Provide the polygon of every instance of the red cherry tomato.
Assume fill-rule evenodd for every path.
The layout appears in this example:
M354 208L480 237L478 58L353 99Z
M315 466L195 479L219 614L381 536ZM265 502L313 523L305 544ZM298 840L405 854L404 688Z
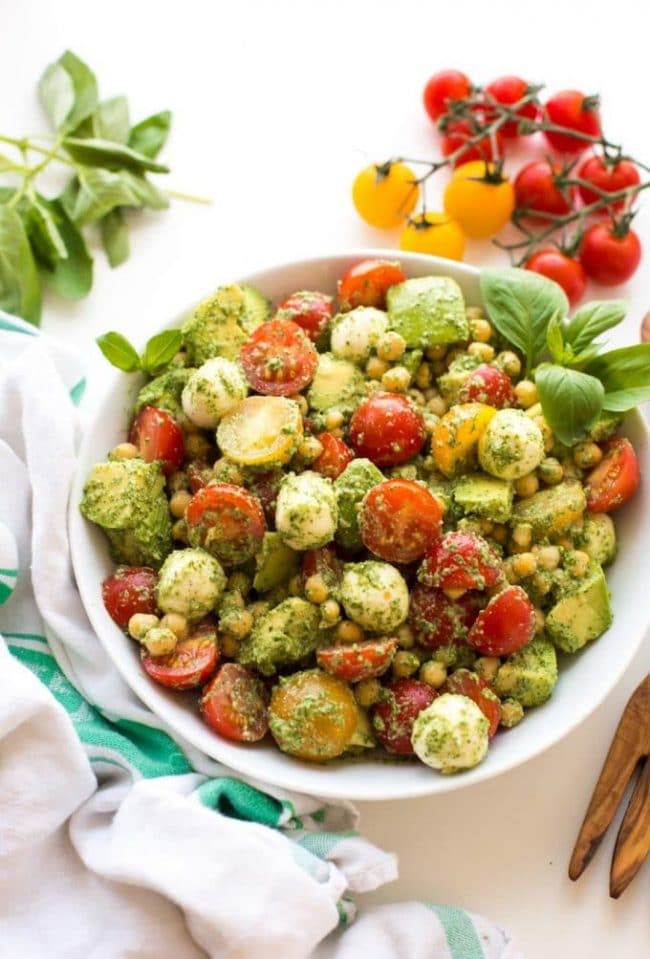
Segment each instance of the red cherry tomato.
M446 589L486 589L496 585L503 577L502 564L497 554L483 538L475 534L462 531L451 531L443 536L427 553L418 573L418 579L426 585Z
M566 90L556 94L547 101L544 107L544 113L547 120L554 124L585 135L596 138L601 137L601 129L597 98L587 97L580 91ZM590 144L589 140L576 137L564 132L543 131L545 136L550 145L559 151L570 154L577 154L585 150Z
M332 589L339 583L342 577L342 565L332 546L326 546L321 548L307 551L303 554L302 563L302 572L305 579L317 574L321 576L327 586Z
M255 496L260 500L266 521L269 526L273 526L275 522L276 503L280 485L284 477L284 473L280 470L258 474L250 487L250 493Z
M337 478L354 458L355 454L341 439L329 433L321 433L317 437L323 447L323 451L312 464L311 469L333 480Z
M368 459L380 466L400 465L418 454L424 445L426 438L426 433L423 417L403 395L394 393L377 392L362 402L355 411L350 421L349 428L350 441L357 455Z
M587 498L587 508L593 512L611 512L625 503L632 497L639 485L640 479L639 463L633 447L628 438L614 437L602 444L606 454L599 464L590 471L585 482L585 490Z
M505 139L499 130L493 139L489 136L484 137L474 144L468 146L460 152L453 162L454 168L475 160L491 161L504 154ZM447 157L459 150L479 132L476 126L463 119L449 120L445 126L441 144L441 151L443 156ZM496 141L496 157L494 146Z
M211 466L205 460L193 460L186 464L185 471L190 491L196 493L214 479L214 474Z
M146 406L139 411L133 422L129 435L129 441L137 447L140 455L146 462L160 461L164 475L169 475L180 467L184 457L184 437L180 426L167 411L150 406Z
M499 699L487 682L471 671L466 669L457 669L450 675L441 689L440 693L449 693L463 695L473 700L489 721L488 735L490 739L496 734L501 716L501 707Z
M111 617L121 629L125 629L131 616L137 613L155 614L157 607L155 588L157 581L157 575L154 570L147 567L119 566L114 573L105 580L102 585L102 596L105 608Z
M636 167L630 160L622 159L615 161L607 159L601 155L590 155L582 162L577 172L577 177L591 184L599 190L609 193L614 193L640 183L640 174ZM586 186L580 186L579 191L581 198L586 205L590 204L601 198L600 194ZM627 203L623 198L605 208L604 212L622 210Z
M622 235L618 235L617 230L606 223L593 225L587 229L582 241L579 254L581 263L587 275L597 283L605 286L621 284L630 278L636 270L640 262L642 254L642 247L637 233L630 229Z
M552 280L562 287L568 299L571 306L575 306L581 299L584 294L587 280L585 271L580 261L569 256L557 249L551 247L540 250L533 254L525 263L525 269L535 272Z
M500 104L511 107L520 101L529 92L529 84L520 77L507 75L493 81L485 87L486 100L490 98ZM537 118L538 107L535 101L530 101L516 111L516 116L524 119L533 120ZM518 122L513 120L505 123L499 130L505 138L514 138L519 135Z
M361 538L367 549L385 561L397 563L409 563L421 558L425 552L440 535L442 512L440 504L425 487L414 481L398 478L381 482L370 490L363 499L359 512Z
M212 483L194 494L187 507L185 516L191 544L205 549L221 561L229 565L238 565L258 553L266 528L265 516L259 499L240 487L224 483Z
M459 403L480 402L499 409L514 405L515 395L512 381L508 375L496 367L486 364L479 364L470 374L461 387L459 393Z
M359 306L371 306L381 309L386 307L386 292L392 286L406 280L406 276L398 261L379 259L368 259L355 264L338 283L338 292L341 311L347 311Z
M317 662L325 671L338 678L350 683L355 683L362 680L380 676L388 669L397 647L397 639L388 638L373 639L351 644L331 646L319 649L316 654Z
M467 643L483 655L490 656L506 656L517 651L531 641L535 632L535 607L521 586L508 586L490 600L488 604L478 615L468 634Z
M256 742L263 738L268 728L268 710L269 694L264 682L253 672L240 664L228 662L224 664L204 689L200 701L200 709L205 722L213 729L226 739L242 742Z
M413 724L419 713L433 702L438 693L430 686L420 680L409 678L403 678L390 683L385 690L385 697L372 707L371 715L372 725L378 739L387 751L401 755L408 756L415 754L410 741Z
M262 324L254 330L240 351L240 360L245 374L253 389L265 395L288 396L298 392L312 381L317 366L318 354L304 330L291 320L273 319Z
M209 622L198 625L187 638L179 641L171 653L160 656L153 656L143 650L141 655L143 667L151 679L166 687L182 690L190 689L204 684L215 670L219 659L219 650L217 644L217 634L214 624Z
M288 320L293 321L305 331L312 341L317 341L327 328L332 317L332 311L333 297L317 291L298 291L287 298L277 308L275 319Z
M447 111L450 101L467 99L470 95L472 90L472 84L468 77L460 71L454 70L444 70L432 76L424 87L423 98L425 109L432 121L437 121L440 116Z
M479 600L477 594L467 593L456 600L449 599L441 590L417 583L411 591L409 610L409 621L417 643L425 648L432 649L450 645L459 646L465 645L467 634L479 611Z
M561 167L546 160L535 160L522 167L514 182L516 209L520 211L526 211L527 218L533 220L546 220L545 214L561 216L570 212L575 200L575 187L561 187L558 183L561 173Z

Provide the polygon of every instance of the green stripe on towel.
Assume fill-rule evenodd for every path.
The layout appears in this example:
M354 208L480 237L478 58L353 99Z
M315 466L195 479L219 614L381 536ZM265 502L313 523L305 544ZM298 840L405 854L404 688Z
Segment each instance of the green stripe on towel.
M466 913L462 910L451 906L428 904L430 909L437 915L444 929L448 947L453 959L484 959L484 952L474 926Z

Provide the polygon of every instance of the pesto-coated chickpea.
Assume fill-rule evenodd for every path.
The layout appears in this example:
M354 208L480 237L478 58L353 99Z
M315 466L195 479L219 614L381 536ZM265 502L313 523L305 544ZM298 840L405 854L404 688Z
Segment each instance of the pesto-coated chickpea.
M446 400L441 396L439 395L434 397L427 402L427 409L432 413L441 418L447 411L448 407Z
M448 348L445 344L437 344L426 349L425 354L426 358L433 361L441 361L446 355Z
M204 460L208 458L212 450L212 446L205 436L199 433L193 433L185 437L185 455L188 460Z
M304 395L298 393L288 397L299 406L300 412L302 416L306 416L309 412L309 408L308 403Z
M156 615L143 613L135 613L130 618L128 622L128 633L134 639L141 642L148 631L149 630L159 625L159 619Z
M298 447L296 454L300 461L305 464L309 464L313 462L320 456L323 451L323 444L314 436L306 436Z
M169 501L169 509L172 516L177 519L182 519L189 504L192 498L190 492L186 490L179 490L173 494Z
M537 388L534 382L526 379L519 382L514 388L515 396L520 407L527 409L533 406L538 400Z
M526 578L536 572L537 568L536 558L532 552L525 552L515 555L512 559L512 566L517 576L521 578Z
M173 494L174 493L182 490L186 490L189 488L187 474L183 471L174 471L167 479L166 483L168 491Z
M189 630L188 622L185 616L175 613L170 613L163 616L160 621L160 627L170 629L176 636L178 640L183 640L188 636Z
M522 498L528 498L538 491L539 487L539 482L535 473L531 472L516 480L514 485L517 495Z
M533 576L531 582L537 594L542 597L548 595L552 589L553 581L551 576L548 570L538 570Z
M489 363L494 359L495 351L493 347L487 343L476 341L470 343L467 348L467 351L469 355L479 358L482 362Z
M362 680L354 686L354 692L358 705L364 708L368 708L379 702L382 695L382 684L375 678L371 678Z
M517 546L521 547L525 550L528 550L532 541L532 528L529 524L521 523L513 527L512 535L512 539Z
M564 477L564 470L558 459L554 457L545 457L540 464L538 468L538 473L543 482L548 485L556 485L561 482Z
M356 623L351 620L344 620L339 623L334 632L333 637L335 642L349 644L360 642L363 640L364 634L362 628Z
M421 390L414 388L410 388L406 394L416 405L420 406L424 406L426 402L425 395Z
M427 412L424 413L424 424L426 432L431 435L433 434L437 426L440 421L440 417L433 413ZM435 466L435 460L434 463Z
M333 599L327 599L320 607L322 625L326 627L331 626L337 622L341 616L341 608L339 603Z
M252 587L252 581L250 576L241 571L236 571L231 574L227 581L227 591L237 591L244 597L249 593Z
M382 387L389 392L401 393L406 391L410 384L411 376L408 370L403 366L394 366L385 372L381 378Z
M494 679L500 665L500 661L498 657L483 656L477 658L474 664L474 671L485 681L490 682Z
M493 526L490 535L495 541L501 545L505 545L507 541L509 531L507 526L503 524L493 524Z
M398 650L395 654L391 663L391 670L393 675L397 678L405 678L413 676L418 670L420 666L420 660L415 654L407 650Z
M578 443L573 450L573 459L577 466L582 469L588 469L598 464L603 459L603 453L601 448L595 442L589 441Z
M326 414L324 418L324 424L327 430L330 431L342 426L344 419L343 413L339 410L331 409Z
M304 587L304 594L307 600L317 605L323 604L329 597L329 589L323 578L320 574L316 573L306 579Z
M539 636L543 634L545 626L545 615L542 609L538 607L535 607L535 634Z
M246 609L232 609L220 617L220 627L223 632L233 636L238 640L248 636L252 629L254 620L250 611Z
M227 658L234 659L237 657L239 650L239 640L233 635L225 632L219 634L219 647L223 656Z
M524 717L524 710L521 704L516 700L509 698L503 700L501 704L501 710L500 725L506 728L511 728L517 725Z
M517 354L511 351L502 351L496 356L495 361L496 365L505 373L511 377L515 377L519 375L521 371L521 362Z
M147 650L150 655L155 656L167 655L175 650L178 640L176 635L171 629L162 627L154 627L148 630L141 642Z
M432 380L432 373L430 365L425 362L421 363L416 372L415 379L416 386L420 389L424 390L430 387Z
M581 550L569 550L564 557L564 567L573 577L581 578L585 576L588 570L590 562L590 558L588 554Z
M384 375L390 368L389 363L382 359L376 356L369 358L366 364L365 369L366 376L375 380L381 380Z
M136 458L139 454L138 448L132 443L128 442L118 444L111 452L111 455L113 459L123 460Z
M184 543L188 543L188 530L187 525L184 519L178 519L172 526L172 537L177 542Z
M219 482L237 486L244 486L244 478L239 468L236 464L224 457L221 457L214 462L213 467L214 478Z
M550 571L555 570L559 565L561 557L560 550L556 545L540 546L537 553L537 561L539 566L543 569Z
M398 627L395 634L400 648L405 649L412 649L415 644L415 638L412 630L408 623L404 623Z
M470 333L473 341L484 343L489 342L493 335L493 330L489 321L482 317L470 318L468 317L469 321Z
M394 362L400 359L403 355L406 349L407 344L405 338L395 331L388 331L379 338L376 350L379 358L387 362Z
M429 660L421 665L418 675L420 680L424 682L428 685L436 689L440 688L446 680L447 676L447 669L443 664L434 660Z
M519 581L519 577L515 571L513 564L514 557L507 557L503 563L503 569L504 575L509 584L516 585Z

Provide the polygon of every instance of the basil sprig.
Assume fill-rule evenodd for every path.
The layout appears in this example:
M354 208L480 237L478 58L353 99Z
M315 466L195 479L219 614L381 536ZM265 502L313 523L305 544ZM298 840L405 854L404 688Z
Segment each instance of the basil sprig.
M124 372L134 372L139 370L154 376L160 372L168 365L180 348L182 341L182 334L179 328L162 332L151 337L146 344L141 356L134 347L121 333L113 331L108 332L98 337L96 341L105 358L114 366Z
M625 316L625 303L619 300L590 302L578 309L571 318L567 318L568 303L562 289L550 279L520 269L482 270L480 284L487 314L496 330L525 356L525 374L534 378L544 415L560 442L570 445L584 438L602 410L624 412L650 399L650 344L641 344L601 353L604 343L596 341L601 334L621 323Z

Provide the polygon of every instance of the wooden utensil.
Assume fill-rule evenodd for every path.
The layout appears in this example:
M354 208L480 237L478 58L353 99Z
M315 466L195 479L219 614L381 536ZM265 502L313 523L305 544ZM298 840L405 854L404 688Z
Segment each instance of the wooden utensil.
M612 820L627 786L639 764L641 770L617 836L610 872L610 896L617 899L633 879L650 852L650 674L637 688L630 698L622 715L580 830L569 864L569 878L577 880L592 858Z

